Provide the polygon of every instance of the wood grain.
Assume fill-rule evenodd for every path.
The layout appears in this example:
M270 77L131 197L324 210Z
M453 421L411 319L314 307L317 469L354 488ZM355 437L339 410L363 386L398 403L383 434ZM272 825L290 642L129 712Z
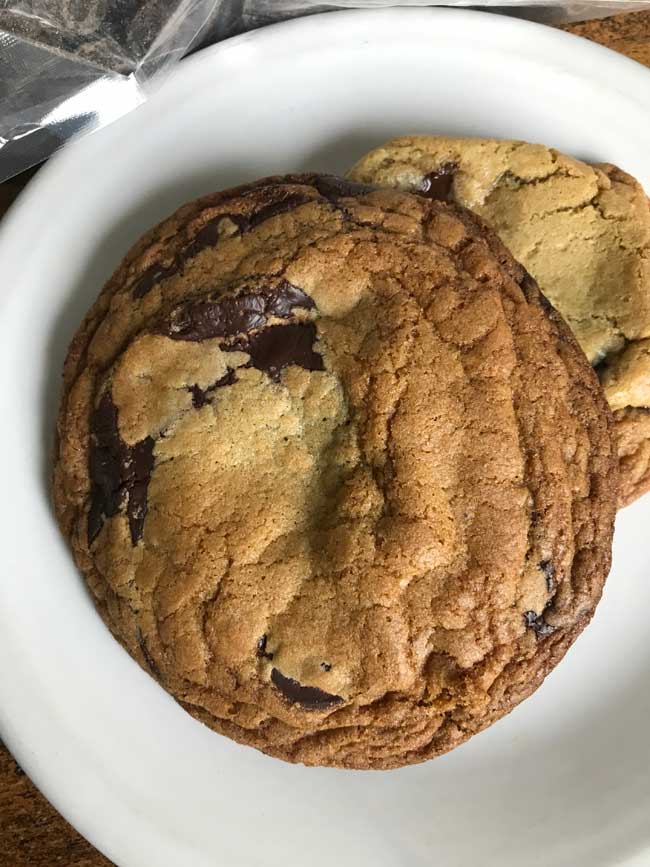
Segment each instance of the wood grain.
M620 15L598 21L594 21L575 24L563 28L577 35L587 38L620 52L641 63L650 66L650 11L643 11L624 15Z
M9 867L88 867L111 867L111 863L73 829L38 791L12 758L0 740L0 863Z
M78 834L54 809L38 791L18 766L0 741L0 864L11 867L111 867L111 863ZM564 29L603 44L650 66L650 11L617 16L599 21L582 23L569 26ZM0 215L4 213L20 190L25 181L18 179L0 185Z

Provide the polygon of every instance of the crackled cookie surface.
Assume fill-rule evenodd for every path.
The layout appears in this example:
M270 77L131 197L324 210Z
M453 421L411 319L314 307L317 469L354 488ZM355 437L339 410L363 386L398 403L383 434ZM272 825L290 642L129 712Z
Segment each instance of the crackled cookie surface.
M545 303L534 282L479 220L457 207L389 190L376 191L334 178L309 175L272 178L188 204L146 236L131 252L105 288L73 341L66 365L54 483L56 514L107 624L128 650L190 713L223 734L287 760L355 768L388 768L417 762L450 749L504 714L535 689L590 619L608 572L617 481L608 410L594 374L561 318Z
M457 202L481 215L496 231L518 261L526 267L570 325L587 356L598 369L621 436L621 504L625 505L650 488L650 202L637 180L612 165L588 165L544 146L505 140L410 136L392 140L364 156L349 174L352 178ZM635 430L636 445L631 452L630 424Z

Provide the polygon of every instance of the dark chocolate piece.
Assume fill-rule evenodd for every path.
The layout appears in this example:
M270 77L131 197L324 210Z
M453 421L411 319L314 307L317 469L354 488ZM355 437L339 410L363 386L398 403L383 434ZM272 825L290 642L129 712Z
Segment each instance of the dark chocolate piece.
M192 398L192 404L195 409L200 409L208 403L209 401L207 396L208 390L201 389L196 383L189 388Z
M302 193L289 193L279 200L269 203L247 217L247 228L251 229L273 217L293 210L302 205L313 200L309 195Z
M214 383L209 386L205 389L201 389L196 383L188 389L192 396L192 404L195 409L199 409L210 403L209 396L212 392L219 388L234 384L237 380L234 368L228 368L226 374Z
M203 250L215 246L221 238L221 234L220 229L221 223L227 220L235 224L239 232L245 231L247 227L247 220L243 215L225 214L220 214L205 224L186 248L182 252L178 258L177 266L183 262L193 257Z
M136 637L146 663L153 675L158 678L160 677L160 671L152 657L140 628L138 627L136 631Z
M155 443L151 437L146 437L129 449L129 464L125 467L126 473L125 485L128 491L127 514L133 546L137 544L143 533L143 526L147 511L147 490L154 464L153 448Z
M225 297L217 301L190 302L175 310L165 334L172 339L197 342L216 337L233 336L263 326L266 321L264 299L262 295L241 295L236 297L232 296Z
M92 482L91 500L92 504L89 519L89 542L101 530L102 516L111 517L119 512L124 495L121 485L121 470L125 457L125 446L119 434L117 422L117 409L108 391L102 397L98 406L93 412L91 420L91 443L89 457L89 471Z
M519 284L528 302L539 303L543 310L553 318L557 315L555 309L549 300L540 289L538 284L529 272L524 269L524 275Z
M288 318L291 314L293 309L297 307L305 309L314 309L316 305L312 298L301 289L297 287L285 280L275 288L270 298L267 309L268 314L282 318Z
M141 537L147 509L147 489L154 462L153 451L155 441L149 436L130 447L121 438L118 425L118 411L108 390L102 397L91 418L91 440L89 458L89 472L91 480L91 502L88 518L88 544L92 543L102 528L104 519L118 514L125 501L132 542L135 546Z
M542 638L553 633L556 628L546 623L542 614L538 615L533 611L526 611L524 615L527 627L534 630L538 638Z
M417 192L420 195L429 199L446 202L453 202L453 183L457 167L455 163L445 163L436 170L425 175Z
M353 181L333 175L322 175L314 177L313 185L321 195L329 201L335 203L341 198L347 198L360 196L373 192L378 188L375 186Z
M300 704L305 710L324 710L340 704L344 701L343 697L327 693L317 687L305 686L293 679L284 675L274 667L271 672L271 680L280 693L290 702Z
M288 318L293 308L311 309L315 306L313 300L300 289L284 281L272 289L260 289L241 292L237 295L230 295L206 301L189 302L179 307L173 312L169 322L163 328L163 333L175 340L199 341L216 337L232 337L264 326L269 316Z
M523 276L519 283L526 296L527 300L530 300L531 293L535 298L537 294L538 285L530 273L525 269L523 269Z
M87 522L87 535L88 545L90 546L101 530L103 525L105 514L102 501L100 497L96 495L95 486L92 484L90 505Z
M223 387L234 384L237 380L234 368L228 368L226 373L218 380L211 386L206 390L212 391L217 389Z
M176 273L177 269L175 260L170 266L166 267L159 264L155 264L146 269L141 276L132 289L132 297L135 299L141 299L158 283L162 280Z
M138 300L142 298L159 282L179 272L184 262L192 258L204 249L215 246L220 239L220 225L225 219L235 224L239 232L243 232L248 226L247 218L241 215L227 214L217 216L205 224L183 250L176 254L171 263L167 266L155 263L147 269L136 282L131 291L132 297Z
M257 643L256 650L256 656L259 658L265 658L272 661L274 654L267 651L267 635L265 634L260 637Z
M555 588L555 568L551 560L544 560L539 563L539 567L545 575L547 588L548 592L551 593Z
M319 371L324 370L323 358L313 348L317 335L314 322L270 326L222 348L229 351L242 351L250 354L250 365L265 372L275 381L279 381L281 370L288 366L295 365L311 371Z

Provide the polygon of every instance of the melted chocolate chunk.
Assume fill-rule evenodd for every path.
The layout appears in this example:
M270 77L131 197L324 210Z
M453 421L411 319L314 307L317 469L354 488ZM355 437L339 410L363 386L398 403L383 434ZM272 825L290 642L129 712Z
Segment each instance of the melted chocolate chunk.
M146 269L134 286L132 290L132 297L135 299L141 299L158 283L162 280L174 274L177 269L176 262L172 262L171 266L165 267L159 264L155 264Z
M295 365L311 371L323 371L324 367L322 356L312 349L318 335L313 322L270 326L223 348L228 351L242 351L250 354L250 365L265 372L275 381L279 381L281 370L288 366Z
M223 221L227 220L235 224L239 232L245 231L247 220L240 215L226 214L221 214L205 224L192 241L181 251L174 258L167 267L156 263L149 267L141 276L132 289L132 298L140 300L156 285L163 280L179 272L184 261L191 258L204 249L215 245L221 238L220 226Z
M136 637L146 663L153 675L158 678L160 677L160 671L149 651L141 631L140 628L137 628Z
M111 398L110 394L106 393L92 415L91 424L92 438L89 457L89 470L92 483L91 498L92 502L89 518L89 541L98 533L103 521L102 516L111 517L119 512L124 495L121 485L121 468L125 460L125 446L119 434L117 422L117 408Z
M524 275L519 284L526 298L527 302L539 303L546 313L555 315L556 311L552 304L540 289L538 284L529 272L524 269Z
M256 656L259 658L265 658L272 661L274 654L267 651L267 635L265 634L260 637L257 643L256 650Z
M281 318L289 318L292 312L293 308L315 309L315 301L301 289L286 281L282 281L272 294L268 303L267 312L272 315Z
M207 395L209 390L203 390L196 384L189 387L192 398L192 404L195 409L200 409L209 402Z
M540 289L538 295L541 306L548 315L555 315L556 313L555 309L550 301L544 293ZM566 339L562 333L558 334L562 339Z
M534 630L538 638L542 638L553 633L556 628L546 623L544 619L543 614L539 615L533 611L528 611L524 613L524 617L527 627Z
M283 190L282 198L262 204L248 215L238 214L221 214L206 223L183 253L183 260L190 258L202 250L216 245L222 236L220 226L225 219L233 223L241 234L280 214L287 213L312 200L306 193L291 193Z
M91 502L88 518L88 545L92 543L102 528L105 518L113 517L121 510L125 501L132 542L135 546L141 537L147 510L147 489L154 462L153 451L155 441L149 436L130 447L121 438L118 425L118 411L109 392L105 392L91 417L91 441L89 457L89 472L91 480Z
M237 380L235 372L233 368L228 368L226 374L214 383L205 389L201 389L196 383L188 389L192 396L192 404L195 409L199 409L210 403L209 396L212 392L219 388L234 384Z
M309 195L302 193L289 193L283 198L277 201L272 202L262 207L247 218L247 228L251 229L271 218L278 215L289 212L304 204L313 201Z
M555 588L555 568L551 560L544 560L539 563L539 567L545 576L546 580L547 589L550 594Z
M522 278L519 282L520 287L523 289L528 299L530 293L536 296L538 287L536 282L530 273L526 269L522 269L524 273Z
M218 301L190 302L174 312L167 334L171 339L197 342L216 337L232 336L264 325L266 321L264 298L260 295L244 295L236 297L226 297Z
M101 499L96 494L94 484L91 488L91 499L87 522L87 535L88 545L90 546L101 530L103 525L105 513L103 509L103 505Z
M132 544L137 544L143 533L144 522L147 512L147 496L148 486L154 464L153 450L155 442L151 437L146 437L129 449L129 462L125 469L125 484L128 491L127 514L129 522Z
M234 369L228 368L226 373L209 388L208 391L234 384L237 380L236 374Z
M222 237L221 229L221 225L225 220L234 223L240 233L247 229L246 218L241 215L225 214L221 214L206 223L199 231L195 237L185 249L179 257L179 263L193 257L203 250L215 246Z
M265 326L269 317L290 318L293 308L313 309L314 301L300 289L284 281L273 289L242 292L235 296L226 296L212 300L185 304L175 310L169 322L164 325L162 333L175 340L199 341L216 337L239 337L234 342L221 346L226 351L243 351L250 355L249 365L266 372L275 381L279 380L281 370L290 365L297 365L309 370L324 370L323 358L312 349L317 337L316 326L312 322ZM192 389L194 405L199 407L205 404L205 395L195 385Z
M167 336L175 340L199 341L216 337L231 337L254 330L265 325L269 316L288 318L295 307L310 309L315 306L313 300L300 289L283 280L276 288L266 290L244 291L235 296L226 296L212 300L186 303L175 310L169 321L162 329Z
M329 694L316 687L304 686L297 681L284 675L278 669L273 668L271 674L271 680L280 693L290 702L300 704L305 710L324 710L340 704L345 700L340 696Z
M370 185L352 181L332 175L322 175L314 178L313 185L321 195L329 201L335 203L341 198L346 198L364 195L375 191L377 187Z
M417 192L420 195L429 199L446 202L453 202L453 182L457 167L455 163L445 163L438 169L425 175Z

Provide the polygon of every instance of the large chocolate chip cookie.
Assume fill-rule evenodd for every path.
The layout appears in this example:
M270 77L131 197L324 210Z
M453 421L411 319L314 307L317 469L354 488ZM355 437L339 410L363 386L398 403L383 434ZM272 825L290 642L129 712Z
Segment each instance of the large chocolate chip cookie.
M378 191L330 177L307 175L267 179L188 204L148 234L128 255L82 324L66 361L54 482L57 517L108 626L132 655L192 714L223 734L286 760L354 768L387 768L418 762L450 749L509 711L539 685L593 615L609 566L617 481L610 415L595 375L565 324L490 230L462 208L393 191Z

